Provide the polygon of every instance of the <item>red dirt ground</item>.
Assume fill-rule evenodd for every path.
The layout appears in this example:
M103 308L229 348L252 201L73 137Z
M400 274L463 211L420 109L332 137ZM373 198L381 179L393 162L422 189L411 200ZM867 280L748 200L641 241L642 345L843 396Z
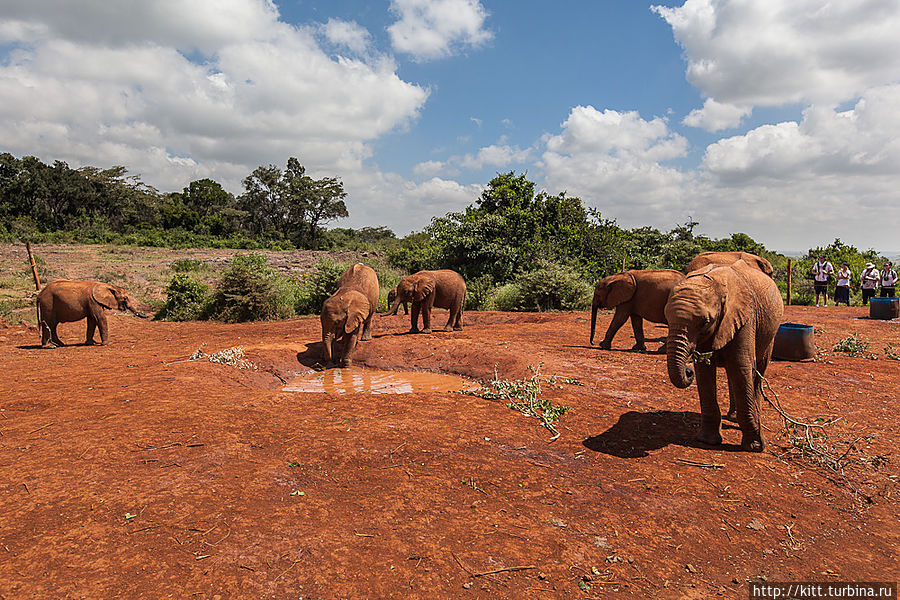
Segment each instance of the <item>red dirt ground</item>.
M38 331L14 324L0 331L0 599L46 598L747 598L748 581L898 581L900 534L897 403L900 365L882 349L900 346L900 324L862 319L866 308L786 308L785 320L816 325L818 347L828 350L820 362L774 362L767 374L785 409L796 417L838 416L844 419L828 428L846 465L842 476L791 450L776 411L763 406L769 449L760 455L735 451L741 433L729 427L722 448L692 442L699 418L696 389L678 390L667 381L664 355L627 352L633 342L627 325L607 352L588 346L588 313L524 314L468 312L463 332L403 335L409 324L402 315L377 320L374 340L362 343L356 359L370 368L442 371L479 379L527 377L529 364L543 363L542 373L577 378L584 386L544 387L547 397L572 408L559 422L560 439L500 402L449 393L331 395L281 392L281 380L309 371L319 355L317 318L246 324L152 322L111 314L111 346L40 350ZM249 371L207 362L183 362L203 343L206 353L240 345L261 370ZM833 354L834 343L856 331L878 359ZM60 327L63 341L83 341L84 322ZM648 325L648 338L662 337L666 329ZM720 370L720 401L728 402Z

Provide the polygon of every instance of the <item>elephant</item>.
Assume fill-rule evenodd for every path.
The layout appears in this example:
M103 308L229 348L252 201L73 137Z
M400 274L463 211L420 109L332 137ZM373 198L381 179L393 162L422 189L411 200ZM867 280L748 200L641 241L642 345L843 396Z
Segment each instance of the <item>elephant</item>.
M701 424L697 440L714 445L721 443L721 418L716 393L716 366L724 366L727 375L730 403L729 416L736 419L742 432L741 449L760 453L765 447L759 416L760 412L761 381L770 359L775 336L783 315L782 297L775 282L756 267L739 260L728 266L711 266L691 273L674 287L665 308L669 329L667 341L667 369L670 380L678 388L687 388L696 374L701 411ZM695 360L693 370L688 363L695 353L712 353L708 360Z
M373 317L377 309L379 297L379 286L376 273L371 267L358 263L348 268L339 278L337 291L323 303L320 318L322 329L323 357L327 363L336 362L333 345L336 339L343 338L344 345L340 365L344 367L352 366L352 356L360 340L365 341L370 340Z
M39 323L41 331L41 344L43 348L53 348L66 345L58 338L57 327L60 322L76 322L87 317L87 329L85 345L94 345L94 331L99 329L102 346L108 344L108 325L104 309L127 310L142 318L147 317L135 309L129 297L123 288L102 282L90 281L57 280L46 285L37 295Z
M688 265L686 270L687 274L710 265L728 265L732 264L738 260L742 260L749 265L756 268L772 278L774 278L774 270L770 262L766 259L750 253L744 252L704 252L697 255Z
M633 350L645 351L643 327L643 319L656 323L666 323L664 311L670 292L674 285L684 277L683 273L674 270L663 269L659 270L631 270L605 277L596 284L592 305L590 344L594 343L597 314L599 308L615 308L615 313L604 338L599 344L600 349L610 349L612 340L618 331L630 317L635 339Z
M444 331L462 330L462 316L465 303L466 285L461 275L453 270L444 269L431 271L421 271L402 278L397 287L397 295L389 311L385 315L395 315L401 302L411 302L411 333L418 333L418 318L421 310L423 325L422 333L431 333L431 311L433 307L449 309L449 318Z
M392 306L397 297L397 286L388 292L387 297L388 306ZM402 304L404 310L404 314L407 315L409 314L408 303L403 301Z

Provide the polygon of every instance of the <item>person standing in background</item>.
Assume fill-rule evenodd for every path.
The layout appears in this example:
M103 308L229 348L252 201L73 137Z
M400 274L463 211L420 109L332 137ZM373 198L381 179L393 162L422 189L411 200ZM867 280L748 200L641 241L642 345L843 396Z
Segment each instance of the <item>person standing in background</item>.
M897 272L893 269L891 264L889 261L885 261L881 274L881 297L895 297L895 287L898 277Z
M861 288L863 305L867 305L870 298L874 297L881 278L881 274L872 262L867 262L861 276Z
M842 262L841 266L836 275L837 281L834 296L835 305L842 303L846 304L848 307L850 304L850 282L852 277L852 273L847 262Z
M812 270L815 279L814 288L816 296L816 306L819 307L819 297L821 294L825 306L827 306L827 286L830 275L834 273L834 266L827 260L824 255L819 255L818 262L813 265Z

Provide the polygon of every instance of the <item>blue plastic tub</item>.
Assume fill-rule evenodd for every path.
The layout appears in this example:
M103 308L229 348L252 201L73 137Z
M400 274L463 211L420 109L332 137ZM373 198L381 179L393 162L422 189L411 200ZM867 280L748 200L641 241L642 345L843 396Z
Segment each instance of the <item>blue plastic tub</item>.
M882 297L874 297L870 299L870 318L874 319L889 320L900 317L900 298Z
M815 358L816 352L813 336L814 326L787 322L780 325L775 337L772 357L780 360L797 361Z

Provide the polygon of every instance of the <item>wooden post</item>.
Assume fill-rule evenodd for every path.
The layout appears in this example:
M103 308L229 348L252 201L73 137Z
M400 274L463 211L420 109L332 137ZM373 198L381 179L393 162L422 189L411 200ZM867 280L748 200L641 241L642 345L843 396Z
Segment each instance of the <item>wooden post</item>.
M792 285L792 259L788 257L787 280L787 300L786 304L789 306L791 305Z
M623 255L622 264L622 268L621 272L624 273L626 270L626 259Z
M40 292L41 288L41 285L33 254L31 249L30 242L26 242L26 247L29 259L35 285L36 291Z

